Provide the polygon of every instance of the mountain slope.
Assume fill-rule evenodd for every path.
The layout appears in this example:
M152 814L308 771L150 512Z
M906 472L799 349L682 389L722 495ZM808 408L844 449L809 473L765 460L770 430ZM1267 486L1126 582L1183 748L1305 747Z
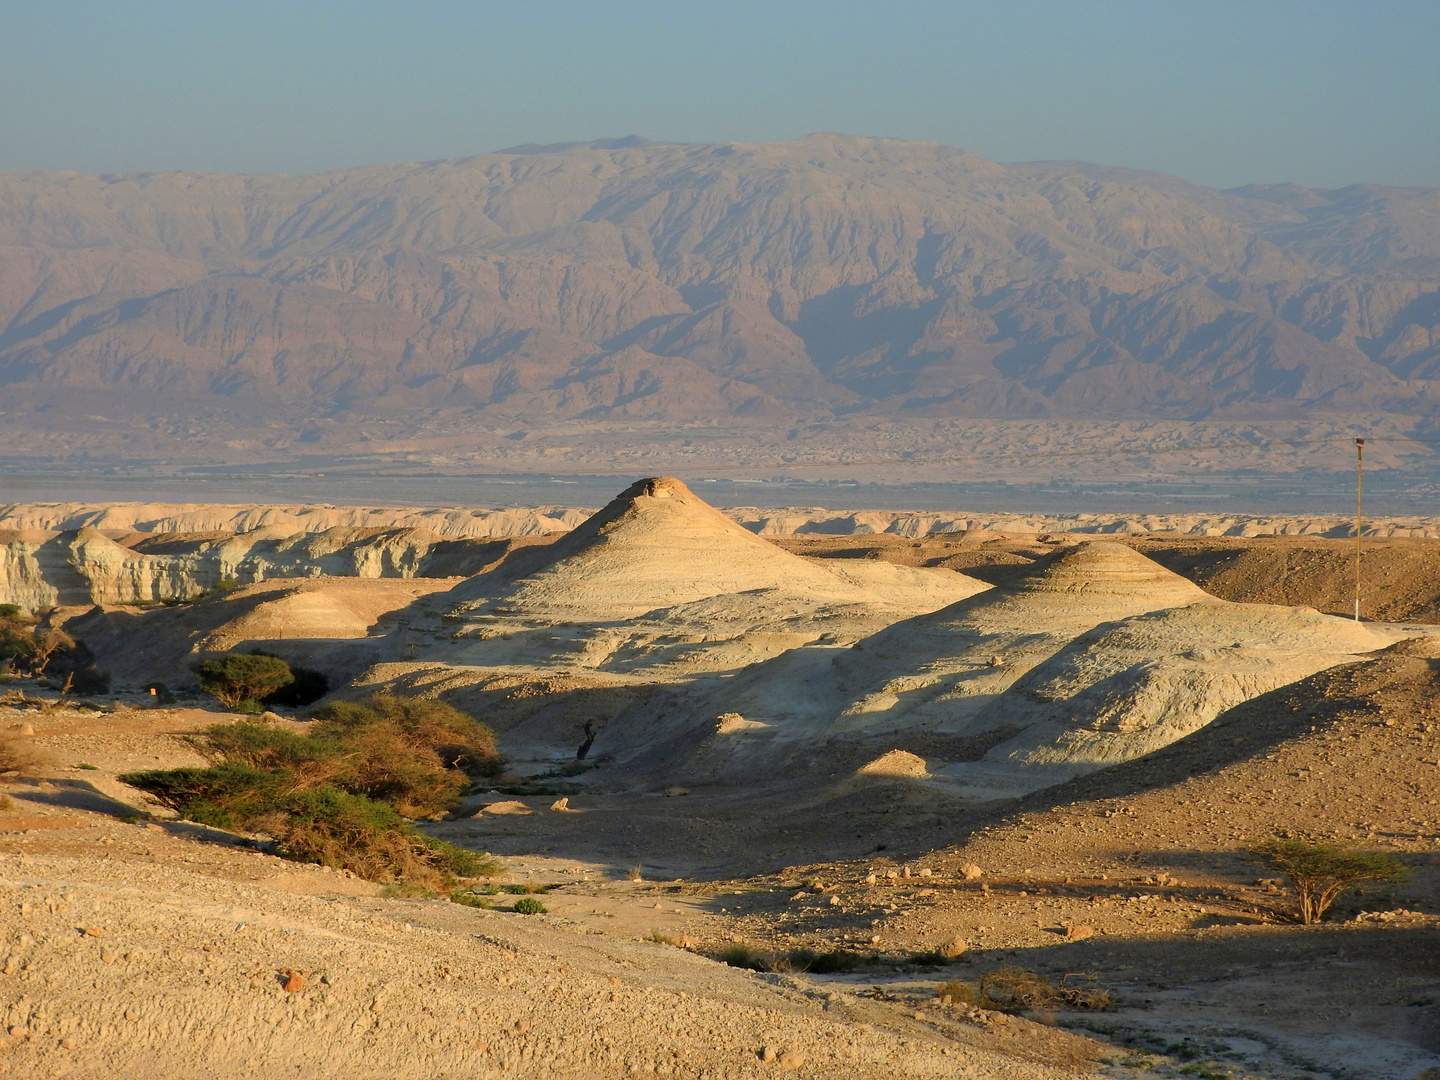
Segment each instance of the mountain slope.
M295 406L294 426L339 404L412 417L442 406L497 424L589 420L798 419L854 415L918 417L1278 417L1377 409L1419 418L1432 414L1440 381L1440 192L1358 186L1327 193L1271 184L1221 192L1160 175L1067 162L1002 165L935 144L820 134L782 144L681 145L630 139L534 148L418 165L379 166L314 176L0 174L0 382L14 395L107 391L134 413L196 400Z

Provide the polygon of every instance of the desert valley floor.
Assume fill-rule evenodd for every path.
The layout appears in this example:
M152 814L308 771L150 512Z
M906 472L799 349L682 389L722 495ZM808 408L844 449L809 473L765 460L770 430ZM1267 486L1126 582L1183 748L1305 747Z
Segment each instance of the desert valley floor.
M638 480L596 514L551 509L491 518L298 509L7 506L0 515L0 599L83 641L114 684L88 697L13 676L0 683L0 734L34 766L0 775L0 1076L607 1078L1171 1076L1393 1080L1440 1077L1440 545L1433 520L1393 521L1362 539L1361 621L1353 616L1356 544L1340 523L796 515L749 519L710 507L676 479ZM264 836L185 822L118 778L129 771L203 765L193 734L235 716L192 687L196 661L255 648L328 673L339 700L383 692L439 698L490 724L509 765L422 829L504 863L483 908L276 856ZM1342 843L1402 860L1407 879L1345 892L1322 923L1298 925L1292 884L1253 853L1275 837ZM1022 971L1065 993L1047 1002L966 1001L966 989ZM280 708L264 721L303 733L306 711ZM544 914L516 913L524 886L543 901Z

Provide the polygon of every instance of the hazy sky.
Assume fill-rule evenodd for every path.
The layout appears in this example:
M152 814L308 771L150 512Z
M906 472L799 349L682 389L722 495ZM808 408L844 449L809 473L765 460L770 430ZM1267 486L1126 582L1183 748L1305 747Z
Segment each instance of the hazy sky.
M1440 187L1440 3L1435 0L731 0L518 0L502 3L479 0L187 0L0 0L0 169L315 171L354 165L465 156L520 143L580 140L631 134L685 142L786 140L820 130L944 142L998 160L1075 159L1160 170L1218 186L1288 180L1319 187L1359 181Z

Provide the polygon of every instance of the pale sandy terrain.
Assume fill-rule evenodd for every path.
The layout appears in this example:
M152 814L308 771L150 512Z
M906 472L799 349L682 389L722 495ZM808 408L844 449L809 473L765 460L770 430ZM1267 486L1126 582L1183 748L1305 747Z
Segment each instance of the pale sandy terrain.
M54 614L116 670L183 682L195 658L259 646L331 670L346 697L381 689L438 696L489 722L511 760L507 779L475 788L432 833L504 858L513 878L550 884L543 917L445 903L380 897L370 884L272 858L245 838L168 820L114 777L127 769L196 763L182 733L223 717L204 708L140 710L122 682L113 713L0 701L0 720L55 757L36 777L0 776L13 805L0 813L0 878L22 920L5 928L12 1070L89 1077L107 1067L201 1077L294 1071L312 1076L765 1076L792 1066L799 1076L1226 1076L1289 1080L1412 1080L1440 1062L1433 944L1440 931L1435 622L1440 586L1428 540L1402 536L1370 540L1368 609L1407 613L1384 623L1341 618L1354 544L1318 536L1220 537L999 531L762 537L669 478L652 477L559 539L500 545L481 572L462 577L332 577L266 581L173 607L80 606ZM1408 884L1350 894L1318 928L1291 924L1292 899L1247 849L1277 833L1355 843L1393 853L1412 869ZM1056 978L1083 973L1113 995L1114 1009L1005 1014L959 1009L934 998L941 980L972 980L1009 963ZM736 943L758 952L848 950L852 971L748 973L715 960ZM306 985L287 993L281 975L293 968Z

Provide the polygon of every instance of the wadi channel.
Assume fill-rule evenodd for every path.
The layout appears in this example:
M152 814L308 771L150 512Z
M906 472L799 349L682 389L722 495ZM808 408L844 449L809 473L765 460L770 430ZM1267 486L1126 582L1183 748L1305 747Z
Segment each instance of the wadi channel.
M34 505L0 508L0 593L9 659L0 682L0 996L0 1073L18 1077L584 1078L1191 1077L1433 1080L1440 1075L1440 555L1433 519L1375 522L1358 543L1341 521L750 512L712 508L678 479L639 479L598 512ZM442 813L405 812L413 834L485 856L483 873L369 871L340 855L303 859L278 826L174 808L136 777L201 773L219 761L214 725L239 723L269 747L318 746L378 700L444 704L487 725L500 755L466 777ZM325 679L307 703L231 708L201 688L196 666L259 653ZM1261 850L1278 842L1363 856L1394 871L1354 882L1316 922L1300 922L1297 879ZM374 743L335 750L328 779ZM448 777L460 776L464 756L436 745ZM67 662L35 659L39 640Z

